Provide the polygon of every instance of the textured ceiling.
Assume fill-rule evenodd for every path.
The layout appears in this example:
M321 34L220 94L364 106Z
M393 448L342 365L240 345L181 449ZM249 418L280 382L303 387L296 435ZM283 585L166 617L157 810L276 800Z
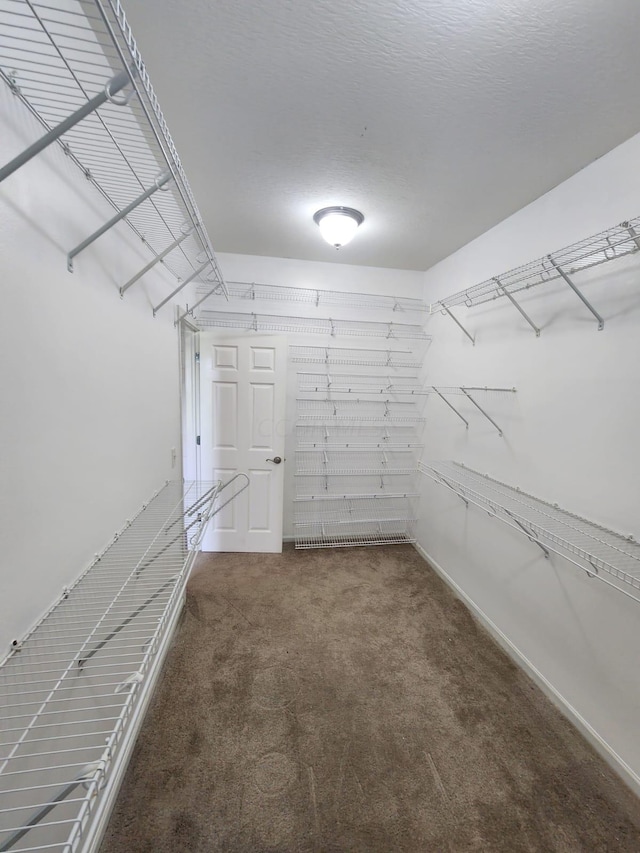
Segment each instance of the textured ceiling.
M124 0L126 11L216 250L424 270L640 130L638 99L640 8L636 0L317 0ZM367 217L353 243L338 252L322 242L311 215L317 209L334 203L356 207Z

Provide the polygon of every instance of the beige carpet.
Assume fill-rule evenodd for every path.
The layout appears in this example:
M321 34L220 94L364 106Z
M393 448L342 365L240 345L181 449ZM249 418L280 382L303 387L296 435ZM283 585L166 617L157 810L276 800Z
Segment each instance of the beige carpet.
M502 652L409 545L377 548L285 552L281 555L220 554L202 556L188 587L188 605L137 746L100 853L177 853L195 851L306 853L425 851L587 851L640 851L640 803L533 685Z

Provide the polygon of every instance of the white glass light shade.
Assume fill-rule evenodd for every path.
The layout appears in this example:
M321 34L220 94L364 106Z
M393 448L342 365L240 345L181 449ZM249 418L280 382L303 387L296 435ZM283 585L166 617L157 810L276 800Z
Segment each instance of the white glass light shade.
M364 217L359 211L344 207L333 207L320 210L313 216L314 220L318 225L322 236L328 243L336 248L340 248L352 240L360 224L364 221Z

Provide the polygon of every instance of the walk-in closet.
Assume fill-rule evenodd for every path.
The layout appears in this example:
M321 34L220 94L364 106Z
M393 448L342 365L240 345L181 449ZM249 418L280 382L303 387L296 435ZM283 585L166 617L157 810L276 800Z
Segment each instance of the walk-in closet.
M158 0L0 0L0 373L0 851L299 853L329 851L631 853L640 850L640 682L636 667L640 628L640 394L640 116L635 108L640 10L632 0L431 2Z

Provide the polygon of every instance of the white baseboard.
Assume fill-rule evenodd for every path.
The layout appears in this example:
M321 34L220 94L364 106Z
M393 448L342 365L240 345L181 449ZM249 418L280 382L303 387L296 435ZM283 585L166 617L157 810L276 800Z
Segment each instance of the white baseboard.
M419 543L414 543L414 547L423 558L467 606L482 625L511 658L537 685L553 703L571 722L612 768L635 793L640 797L640 777L597 732L535 666L451 577L438 562L433 559Z

